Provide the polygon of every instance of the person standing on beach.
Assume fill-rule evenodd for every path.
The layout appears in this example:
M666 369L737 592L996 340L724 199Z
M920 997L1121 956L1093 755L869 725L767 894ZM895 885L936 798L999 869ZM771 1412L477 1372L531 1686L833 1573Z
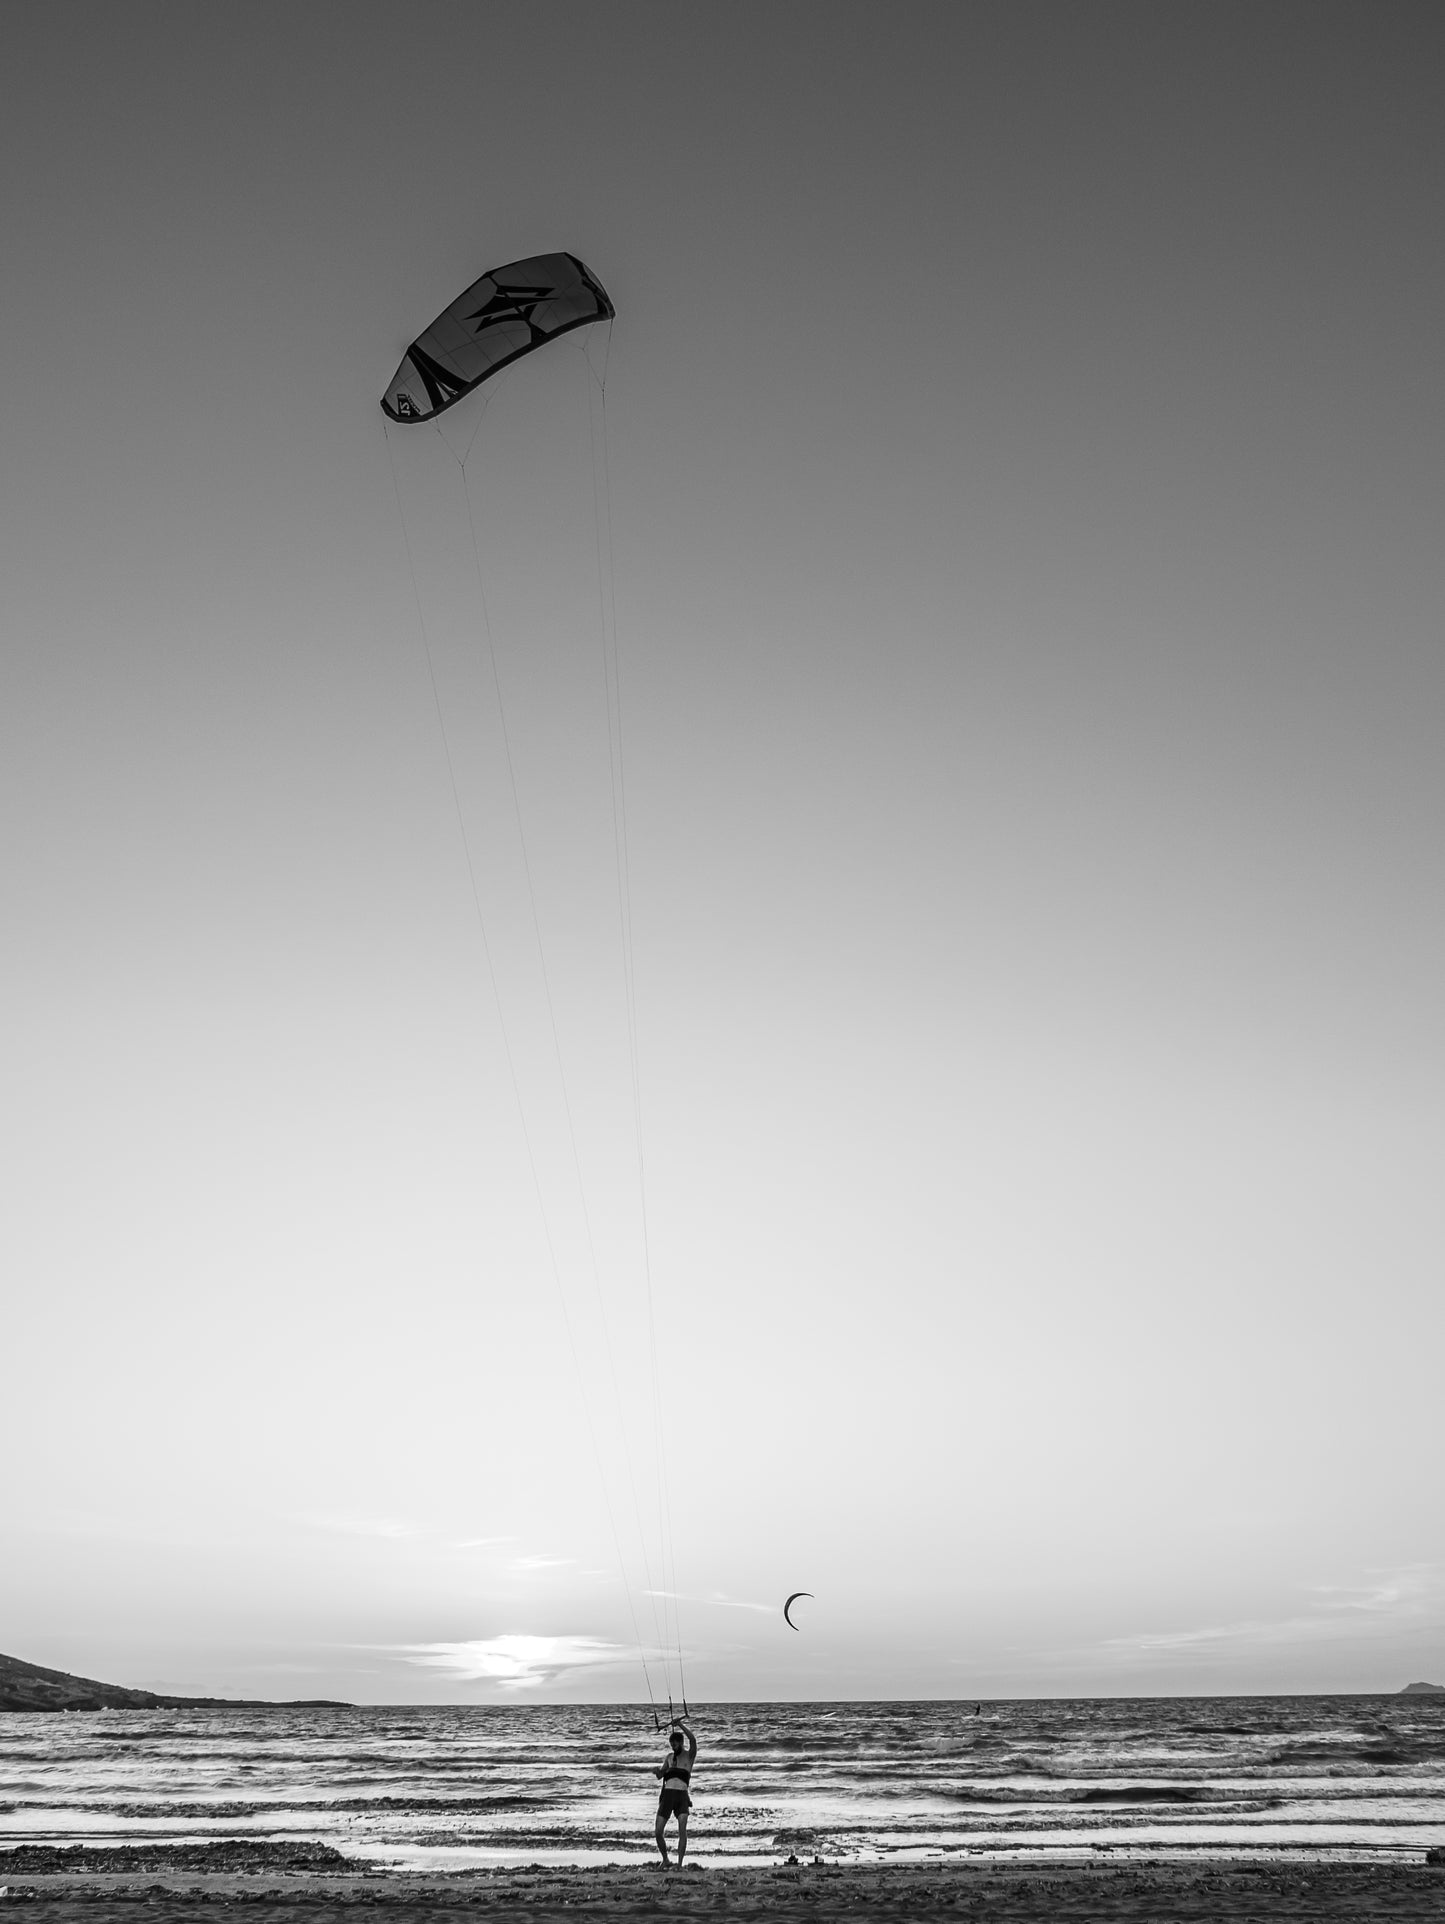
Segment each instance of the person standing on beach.
M677 1819L677 1865L681 1869L685 1856L689 1813L691 1809L690 1778L698 1746L694 1735L683 1719L677 1719L670 1733L670 1749L664 1764L653 1773L661 1779L661 1789L655 1827L655 1836L663 1864L670 1865L665 1829L670 1816Z

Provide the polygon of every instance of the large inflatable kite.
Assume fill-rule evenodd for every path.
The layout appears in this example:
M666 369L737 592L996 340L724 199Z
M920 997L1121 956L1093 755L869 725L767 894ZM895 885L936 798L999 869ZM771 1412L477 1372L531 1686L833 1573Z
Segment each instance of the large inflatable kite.
M395 422L426 421L449 409L502 367L569 331L615 315L605 290L580 259L565 252L520 260L485 274L465 290L412 343L380 400L384 412Z

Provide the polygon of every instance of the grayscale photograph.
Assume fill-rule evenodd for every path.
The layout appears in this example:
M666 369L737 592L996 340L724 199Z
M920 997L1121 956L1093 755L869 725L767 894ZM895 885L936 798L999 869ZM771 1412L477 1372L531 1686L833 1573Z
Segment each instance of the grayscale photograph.
M1445 1919L1445 8L1439 0L4 0L0 135L6 396L0 433L0 1132L0 1904L53 1924L175 1923L244 1906L274 1924L330 1924L358 1904L420 1918L1179 1920Z

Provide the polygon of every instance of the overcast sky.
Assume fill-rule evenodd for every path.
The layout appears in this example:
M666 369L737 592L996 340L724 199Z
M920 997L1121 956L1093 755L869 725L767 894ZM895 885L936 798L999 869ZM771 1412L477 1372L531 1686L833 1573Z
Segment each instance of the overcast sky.
M35 1662L167 1688L394 1700L643 1695L639 1641L665 1684L673 1590L693 1699L1391 1688L1445 1671L1441 1448L1445 699L1441 11L1432 5L675 4L43 6L7 11L0 187L7 270L0 517L5 1372L3 1648ZM468 478L433 429L384 428L377 400L409 340L484 268L559 247L586 259L618 307L613 332L556 343L447 418ZM599 552L621 665L639 1070L653 1301L648 1323L612 821ZM650 1385L651 1330L673 1434L660 1524ZM555 1051L518 837L519 812L557 1028ZM816 1593L793 1636L778 1607L797 1588Z

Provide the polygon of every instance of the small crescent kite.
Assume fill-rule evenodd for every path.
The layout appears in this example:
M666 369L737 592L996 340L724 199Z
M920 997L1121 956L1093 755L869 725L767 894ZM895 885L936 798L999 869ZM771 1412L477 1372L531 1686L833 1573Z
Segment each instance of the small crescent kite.
M795 1592L788 1597L783 1608L784 1617L790 1628L798 1631L799 1627L793 1622L789 1614L790 1608L793 1602L805 1597L811 1598L814 1593L802 1592Z

